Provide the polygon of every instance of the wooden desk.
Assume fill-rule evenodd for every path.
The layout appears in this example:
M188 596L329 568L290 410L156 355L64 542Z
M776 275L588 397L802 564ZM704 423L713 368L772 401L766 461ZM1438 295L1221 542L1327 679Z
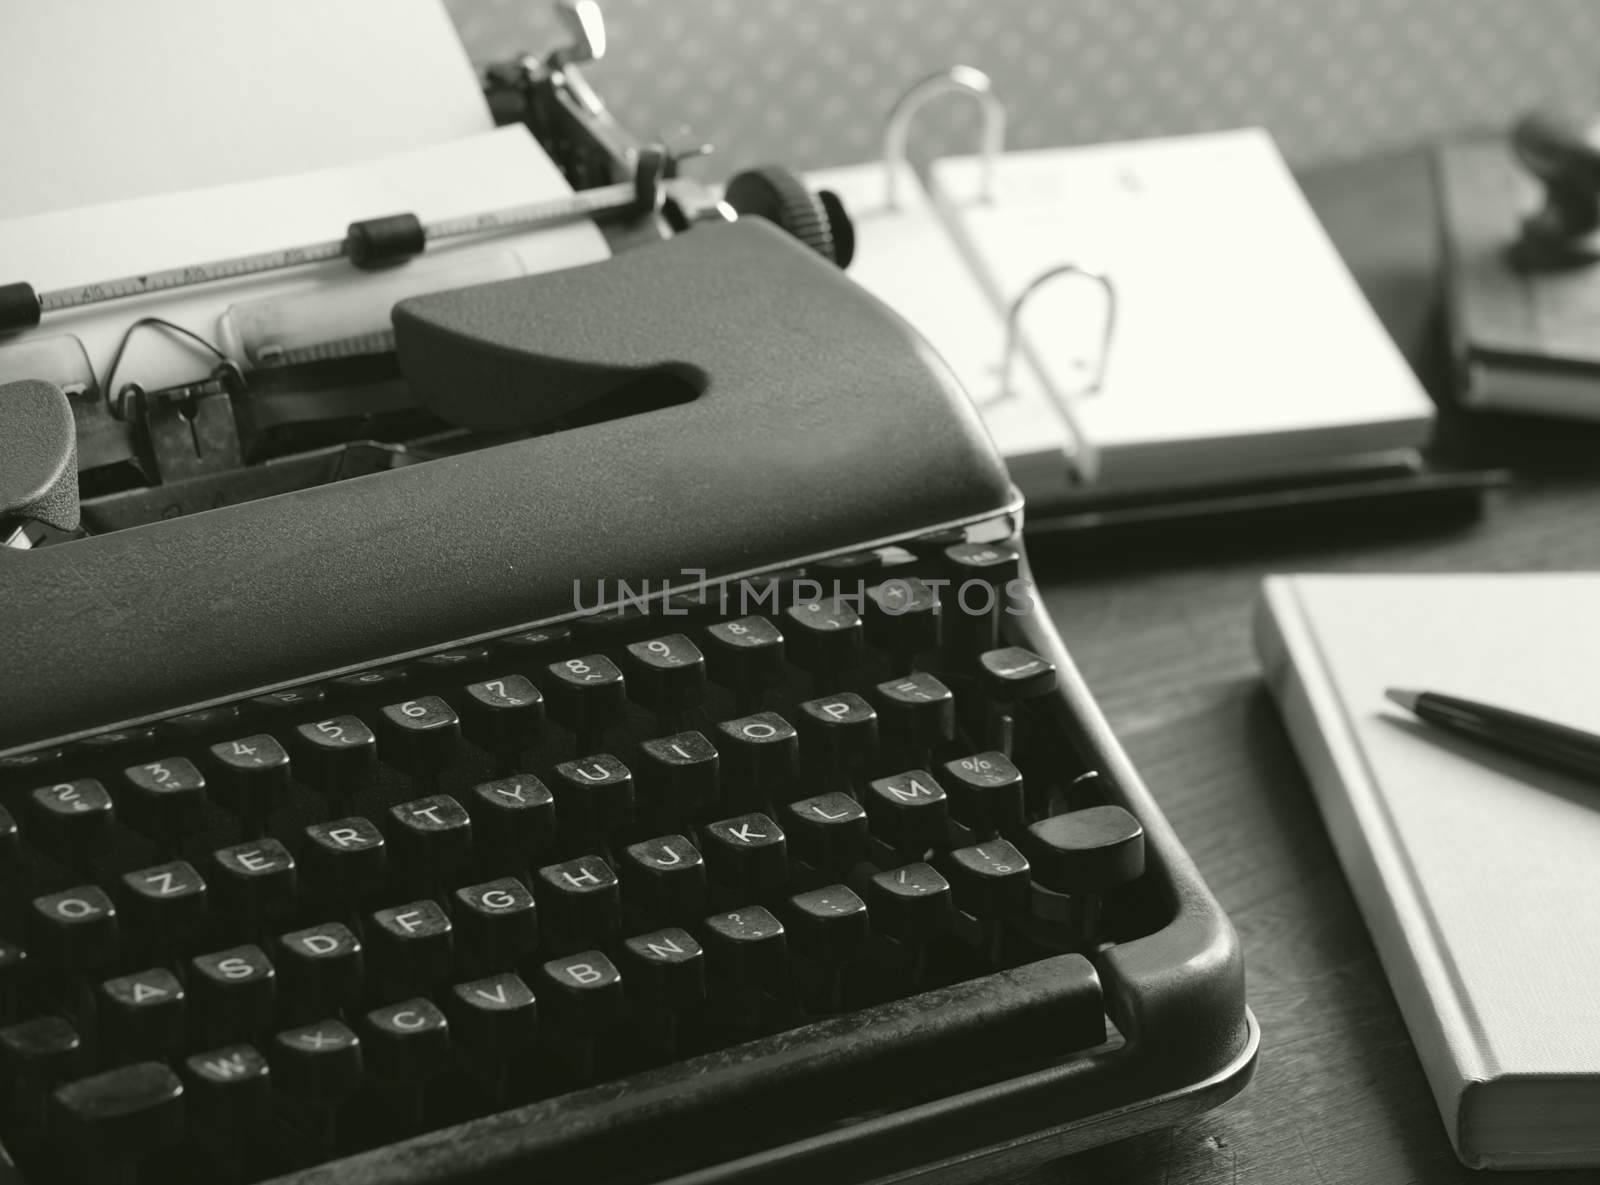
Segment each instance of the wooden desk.
M1461 1167L1451 1151L1422 1070L1292 749L1259 676L1250 637L1251 610L1260 578L1276 570L1496 570L1600 567L1600 434L1563 427L1479 423L1474 430L1484 447L1517 460L1518 480L1479 523L1405 540L1318 541L1290 538L1218 559L1156 557L1132 560L1114 572L1074 574L1033 548L1050 611L1118 734L1238 929L1245 947L1249 1001L1264 1030L1259 1068L1246 1092L1220 1110L1178 1128L1124 1141L1065 1160L1025 1179L1029 1182L1244 1182L1250 1185L1491 1181L1498 1185L1567 1185L1595 1174L1474 1174ZM1438 365L1430 340L1437 250L1426 156L1414 154L1319 172L1304 178L1308 194L1398 342L1423 372Z

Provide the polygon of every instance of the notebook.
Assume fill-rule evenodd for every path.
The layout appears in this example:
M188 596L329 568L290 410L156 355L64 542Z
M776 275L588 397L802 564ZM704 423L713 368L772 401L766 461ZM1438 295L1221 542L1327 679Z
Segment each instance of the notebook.
M1447 304L1459 367L1459 399L1465 406L1600 420L1600 264L1527 274L1508 265L1507 251L1518 235L1521 220L1541 205L1541 185L1517 164L1505 139L1462 141L1441 146L1435 159L1448 284Z
M1265 581L1255 622L1258 654L1432 1087L1438 1107L1460 1160L1475 1168L1600 1167L1600 1031L1594 999L1600 976L1600 906L1600 789L1417 725L1382 698L1386 686L1422 688L1470 697L1600 732L1600 632L1593 628L1600 574L1278 576Z
M979 197L980 156L946 158L930 166L930 192L980 288L1004 311L1045 268L1072 262L1110 277L1118 305L1110 350L1102 357L1105 303L1094 286L1072 277L1039 287L1027 303L1021 324L1048 388L1065 401L1098 459L1099 487L1197 484L1290 472L1338 457L1425 446L1431 435L1435 409L1376 316L1309 206L1267 131L1248 129L1203 135L1002 154L994 162L992 201Z

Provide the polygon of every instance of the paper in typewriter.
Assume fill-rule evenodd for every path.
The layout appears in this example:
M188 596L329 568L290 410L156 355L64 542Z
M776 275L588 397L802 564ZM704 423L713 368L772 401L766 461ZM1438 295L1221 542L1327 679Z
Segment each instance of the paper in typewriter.
M572 192L560 171L523 126L513 125L353 165L0 221L0 256L9 280L25 280L41 290L337 238L351 221L407 210L427 221L531 202ZM361 272L342 260L97 305L45 317L31 338L67 333L79 336L102 385L118 342L136 317L162 316L217 342L220 318L229 307L243 302L321 294L350 321L387 326L397 284L437 282L437 287L574 266L608 257L606 242L592 221L445 245L398 268L376 274ZM149 389L204 377L212 364L206 355L162 332L143 331L133 340L118 371L117 386L132 379Z
M993 202L978 200L978 157L942 158L930 170L934 196L987 290L1004 309L1044 270L1064 262L1106 273L1116 286L1119 311L1100 389L1074 399L1073 414L1099 455L1099 484L1173 484L1286 472L1333 457L1419 446L1430 437L1434 408L1359 290L1266 133L1257 129L1179 138L1004 154L995 161ZM1103 297L1092 284L1066 277L1041 286L1029 300L1023 325L1048 382L1065 393L1091 388L1101 360Z
M0 218L345 165L459 139L493 126L470 63L441 0L13 0L0 23L0 156L7 178L0 190Z
M1387 686L1458 694L1600 732L1600 632L1593 628L1600 574L1298 576L1269 579L1256 624L1261 660L1460 1156L1470 1165L1493 1167L1600 1166L1600 1026L1595 1023L1600 964L1600 880L1593 871L1600 848L1600 788L1421 726L1383 698Z

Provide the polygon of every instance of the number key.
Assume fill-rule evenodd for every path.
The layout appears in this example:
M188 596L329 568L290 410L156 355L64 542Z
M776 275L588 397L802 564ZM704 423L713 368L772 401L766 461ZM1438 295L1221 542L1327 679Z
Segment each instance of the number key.
M351 715L343 715L297 726L296 737L302 758L297 768L302 778L321 791L344 801L370 781L376 768L376 739L371 729L360 719Z
M605 729L619 722L626 711L625 680L621 671L603 654L590 654L551 664L546 669L552 678L549 684L551 713L556 719L581 738L580 747L587 750Z
M716 681L730 688L744 703L758 696L761 691L777 682L781 676L784 656L784 636L772 622L763 617L748 616L732 621L719 623L706 627L710 664Z
M75 865L95 854L106 842L115 813L112 799L98 780L86 778L39 787L31 792L29 830L31 839L66 863Z
M459 719L453 709L438 696L424 696L382 707L380 717L385 734L383 747L385 760L405 772L415 775L436 773L451 763L458 749L461 732Z
M10 776L18 777L45 770L62 760L62 750L58 748L36 749L30 752L0 757L0 785Z
M786 610L787 634L793 661L816 676L837 675L854 667L860 661L863 645L863 626L861 618L843 599L838 597L794 605Z
M221 742L210 747L209 752L216 770L216 795L222 805L241 816L250 835L263 833L269 813L285 802L289 792L290 758L277 739L269 734L257 734L252 736Z
M520 660L545 656L570 642L570 630L564 624L537 628L495 640L495 647L505 655Z
M508 674L468 685L465 689L466 697L463 703L467 733L477 744L495 753L513 753L532 743L538 736L544 721L544 698L536 686L522 674Z
M157 740L156 728L149 726L142 726L107 731L82 739L77 746L79 754L93 761L135 755L145 750Z
M909 666L911 658L919 652L935 648L940 640L941 608L935 589L916 577L895 577L867 589L867 605L876 642L898 658L897 665Z
M185 832L198 815L204 800L206 784L204 777L191 761L182 757L168 757L126 768L123 772L124 788L129 791L126 801L131 822L154 837L170 841Z
M254 697L250 704L261 713L276 719L304 710L312 710L326 699L325 691L315 684L283 689Z
M486 646L459 647L458 648L423 656L415 660L414 667L420 673L431 675L456 671L461 668L475 666L488 660L490 652Z
M988 751L946 763L941 767L946 775L944 782L955 818L983 837L1010 832L1020 827L1024 820L1024 784L1022 774L1006 755L997 751Z
M1029 908L1030 894L1030 864L1024 855L1007 840L997 838L978 845L957 849L947 855L947 871L956 904L968 913L981 919L991 919L1025 916Z
M681 633L629 644L626 649L635 674L630 686L634 699L655 712L675 712L695 706L704 698L706 683L706 660L697 646Z
M337 677L329 681L327 685L331 692L342 697L361 697L399 690L409 679L409 671L404 666L390 666L361 671Z
M223 705L217 707L202 709L171 717L158 724L159 733L169 740L188 741L198 740L207 735L214 735L223 728L237 724L239 717L238 705Z

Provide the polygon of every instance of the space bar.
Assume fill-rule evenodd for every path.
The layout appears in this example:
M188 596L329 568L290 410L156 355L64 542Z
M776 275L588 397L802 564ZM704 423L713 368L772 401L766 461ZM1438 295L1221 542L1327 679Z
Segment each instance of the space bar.
M697 1167L709 1157L722 1160L810 1135L850 1118L925 1101L935 1086L945 1095L977 1085L962 1076L1030 1060L1037 1063L1102 1044L1107 1034L1100 982L1092 965L1080 955L1062 955L755 1041L390 1146L345 1162L351 1173L402 1185L417 1185L470 1164L470 1179L557 1179L654 1180Z

